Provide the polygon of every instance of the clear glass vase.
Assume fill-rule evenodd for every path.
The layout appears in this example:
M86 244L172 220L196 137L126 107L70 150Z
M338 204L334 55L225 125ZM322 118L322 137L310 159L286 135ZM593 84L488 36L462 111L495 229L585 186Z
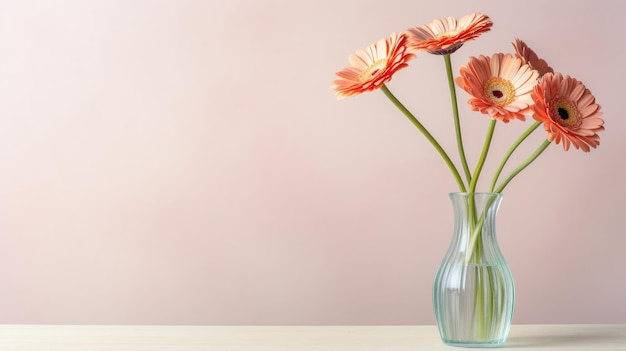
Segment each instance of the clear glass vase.
M495 222L502 195L497 193L451 193L450 197L454 208L454 230L452 242L437 271L433 286L433 301L436 320L442 341L448 345L466 347L494 347L504 343L509 333L514 305L514 284L511 272L497 244Z

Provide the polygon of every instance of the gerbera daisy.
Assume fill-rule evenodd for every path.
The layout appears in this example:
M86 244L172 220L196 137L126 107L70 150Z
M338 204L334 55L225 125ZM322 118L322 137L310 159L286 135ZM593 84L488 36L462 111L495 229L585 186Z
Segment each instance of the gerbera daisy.
M468 101L472 110L481 112L506 123L514 119L525 120L525 113L529 113L533 101L530 94L537 82L538 72L534 70L527 64L523 63L521 59L509 54L498 53L490 57L481 56L477 58L471 56L467 65L460 68L461 76L456 78L456 83L464 90L472 96Z
M548 140L553 141L558 144L562 142L564 150L568 150L571 144L577 149L581 149L585 152L590 151L590 147L595 149L599 144L599 137L597 133L604 130L604 122L601 118L600 106L595 103L595 98L583 83L573 78L557 73L546 73L531 93L534 103L533 108L533 119L543 123L548 136Z
M525 42L521 40L516 38L513 44L516 51L516 55L521 58L524 62L529 64L531 67L539 72L539 78L545 74L554 72L554 70L550 67L546 61L538 57L538 55L531 49L527 46Z
M399 70L408 66L407 62L416 56L408 50L406 45L407 41L406 35L402 34L392 33L388 39L381 39L376 43L369 46L364 50L360 50L348 57L352 67L347 67L335 73L339 79L335 80L332 87L336 92L336 97L340 99L380 88L384 84L391 80L393 74Z
M483 33L489 31L493 24L487 15L479 13L473 13L464 16L458 21L452 17L439 18L432 21L431 23L408 29L406 32L409 38L409 48L416 50L425 50L433 54L443 55L452 53L459 49L465 42L474 39Z

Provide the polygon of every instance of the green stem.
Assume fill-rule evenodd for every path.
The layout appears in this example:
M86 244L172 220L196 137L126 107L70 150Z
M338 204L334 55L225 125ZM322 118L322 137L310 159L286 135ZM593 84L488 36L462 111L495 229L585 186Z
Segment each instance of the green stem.
M492 180L489 188L489 192L493 192L498 178L500 175L505 165L513 153L522 142L535 130L541 125L541 122L535 122L517 139L507 152L504 157L496 171Z
M474 213L470 213L470 226L471 230L470 235L470 240L466 254L465 262L468 263L472 262L479 263L482 252L482 234L483 226L488 212L496 198L489 199L486 204L483 205L481 216L476 219L476 205L474 199L473 201L474 196L469 196L469 211Z
M476 275L476 298L475 309L474 313L477 318L477 334L478 340L485 340L488 338L485 320L484 316L486 315L484 311L484 290L486 282L485 282L482 270L477 266L472 268L476 271L472 272Z
M478 179L484 165L490 146L493 136L497 120L496 119L492 119L489 124L488 131L487 131L481 154L473 174L470 185L470 193L474 193L476 188Z
M481 153L469 186L469 190L470 194L474 194L477 184L477 182L485 162L489 149L493 135L496 123L496 120L491 120L486 135L482 151ZM469 201L469 206L470 222L473 227L477 225L476 222L477 219L476 214L476 207L474 199L474 196L470 196ZM482 228L482 223L478 223L477 229L476 236L479 236ZM473 252L473 245L469 247ZM474 241L477 239L475 236Z
M470 224L473 229L473 233L470 237L471 242L469 248L469 259L471 259L475 252L481 250L481 239L482 229L485 213L481 214L481 219L477 218L476 207L474 196L469 196L469 208ZM480 174L484 165L494 133L497 120L492 119L489 124L481 154L473 174L469 188L470 195L474 194ZM477 257L481 254L482 253L478 252Z
M432 145L440 155L452 173L458 185L461 192L465 192L466 188L460 175L454 164L445 151L432 135L428 131L406 107L393 95L384 83L380 88L387 97L418 129Z
M512 172L494 191L498 193L501 193L508 183L518 174L537 158L552 142L546 139L539 147L539 148L532 153L525 161L512 171Z
M449 87L454 120L457 145L461 162L468 184L470 183L472 178L470 172L465 153L462 138L461 128L460 126L458 105L456 93L456 88L453 75L452 69L451 58L450 54L445 54L447 55L443 55L445 63Z
M471 227L470 240L466 253L465 264L474 264L467 268L472 269L476 279L475 288L475 296L474 313L476 324L476 331L478 340L489 340L491 327L494 322L495 311L499 305L494 298L494 292L497 288L497 284L501 284L496 277L494 272L484 259L485 250L482 239L483 229L486 220L489 215L496 197L489 197L486 203L482 203L481 208L481 214L475 225Z

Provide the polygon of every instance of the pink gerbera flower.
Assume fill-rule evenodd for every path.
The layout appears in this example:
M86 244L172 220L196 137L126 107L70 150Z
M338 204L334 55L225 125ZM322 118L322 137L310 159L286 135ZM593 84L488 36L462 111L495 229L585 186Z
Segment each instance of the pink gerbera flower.
M441 55L450 54L456 51L467 41L474 39L483 33L489 31L493 24L487 15L479 13L473 13L464 16L458 21L452 17L439 18L432 21L431 23L408 29L406 32L409 38L409 48L416 50L425 50L431 53Z
M525 120L525 114L530 112L530 107L533 102L530 94L537 82L538 72L534 70L527 64L523 63L521 59L509 54L498 53L490 57L481 56L477 58L471 56L467 65L460 68L461 76L456 78L456 83L464 90L472 96L468 101L472 110L481 112L506 123L514 119Z
M586 152L590 151L590 147L595 149L599 144L599 137L597 133L604 130L604 122L601 118L600 106L595 103L595 98L587 88L579 80L557 73L546 73L532 92L532 98L535 103L532 108L534 119L544 123L544 127L548 135L548 140L563 144L564 150L568 150L571 145Z
M391 80L393 74L399 70L408 66L407 62L416 56L410 53L406 45L407 41L407 35L392 33L390 37L386 39L382 39L366 48L365 51L359 50L354 54L350 55L349 60L352 66L345 68L335 73L339 79L335 80L332 87L336 92L336 97L340 99L380 88L384 84Z
M513 44L516 51L516 55L521 58L524 62L529 64L531 67L539 72L539 77L543 76L544 74L554 72L552 68L548 64L546 61L538 57L538 55L531 49L527 46L525 42L521 40L516 38Z

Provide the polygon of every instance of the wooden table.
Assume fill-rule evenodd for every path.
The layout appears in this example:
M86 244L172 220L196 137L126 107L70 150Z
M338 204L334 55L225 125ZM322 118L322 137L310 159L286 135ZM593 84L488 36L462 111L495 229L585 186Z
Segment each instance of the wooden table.
M0 325L0 351L74 350L89 351L105 350L110 351L166 351L325 351L413 351L464 350L460 348L445 345L441 342L435 326L124 326L102 325ZM590 351L609 350L613 351L626 350L626 324L620 325L513 325L507 344L495 350L559 350L566 351L586 350Z

